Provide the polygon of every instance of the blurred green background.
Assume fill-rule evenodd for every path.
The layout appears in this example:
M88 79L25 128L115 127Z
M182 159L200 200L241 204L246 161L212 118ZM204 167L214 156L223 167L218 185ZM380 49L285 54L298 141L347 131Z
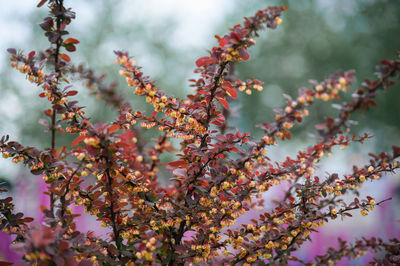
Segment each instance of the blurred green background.
M196 58L206 55L206 51L216 44L214 33L223 36L231 26L242 22L243 16L252 16L256 10L272 5L287 4L289 9L283 16L283 23L275 30L268 30L261 33L256 44L250 51L251 59L238 65L236 69L238 75L242 80L253 76L266 83L264 91L256 92L249 96L243 94L234 105L240 105L239 117L230 123L243 131L249 131L257 137L262 133L255 128L256 124L272 120L274 108L282 107L284 103L283 93L294 96L300 87L308 86L308 79L322 80L339 69L347 70L355 68L357 79L353 92L365 78L374 79L375 66L383 59L395 58L400 46L400 1L376 0L354 1L349 0L279 1L238 0L232 1L154 1L82 1L65 1L65 5L77 13L77 17L68 28L70 36L80 40L77 51L72 56L72 61L91 67L99 74L107 72L107 82L117 81L119 91L125 95L136 109L150 110L143 98L134 95L118 74L118 66L114 64L113 50L124 50L135 56L136 62L167 94L182 97L191 92L187 80L192 77ZM38 24L47 14L46 8L35 9L36 2L24 0L6 4L0 14L2 31L0 65L0 109L2 116L0 123L0 135L9 134L21 143L43 148L49 145L49 139L37 121L43 117L41 110L48 107L48 103L37 96L41 90L27 82L22 75L9 67L6 48L13 47L26 51L48 48L48 42ZM352 118L361 122L354 128L354 133L366 131L376 136L372 150L388 150L393 143L399 145L400 115L400 88L398 84L385 93L378 94L378 106L366 114L358 114ZM326 115L332 116L338 111L330 107L330 103L316 103L310 110L311 115L299 126L292 130L302 144L316 141L307 134L315 132L313 125L322 122ZM86 107L86 113L96 121L108 121L115 118L116 111L89 95L79 82L73 82L80 92L77 98ZM1 160L0 176L10 176L11 163ZM71 140L58 138L58 145L66 144ZM345 98L350 99L351 90Z

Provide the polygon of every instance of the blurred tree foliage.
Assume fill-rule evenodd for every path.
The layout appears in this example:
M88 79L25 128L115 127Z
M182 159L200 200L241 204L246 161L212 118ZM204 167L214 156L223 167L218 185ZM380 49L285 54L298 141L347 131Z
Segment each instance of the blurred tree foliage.
M141 21L135 21L135 16L126 17L125 21L121 19L120 10L130 1L102 1L96 4L95 9L92 1L84 0L72 8L77 14L77 18L68 29L71 35L81 41L72 57L72 61L76 64L83 63L84 67L94 69L96 76L106 72L105 83L118 82L118 90L128 98L138 110L149 109L149 105L139 98L133 99L132 92L118 74L118 67L114 65L115 56L113 51L118 49L127 50L134 54L137 61L146 66L146 70L158 83L161 88L170 88L170 92L179 96L183 96L186 77L193 64L168 42L168 35L176 22L172 20L146 24ZM0 121L0 134L11 134L23 143L30 143L38 147L48 147L49 137L45 134L36 134L44 130L38 123L38 119L43 118L42 109L47 108L45 101L41 101L37 96L41 91L24 81L21 75L8 67L8 60L1 72L0 92L3 97L4 105L7 105L7 98L12 97L19 110L9 110L10 114ZM39 52L50 45L37 24L46 16L42 9L33 9L30 16L25 20L24 24L32 34L27 35L24 42L15 47L12 42L8 45L29 53L26 49L34 49ZM117 110L113 110L103 102L90 95L88 89L70 79L74 85L81 93L77 97L86 107L85 111L93 118L92 122L111 120L115 117ZM58 145L68 145L68 139L58 137ZM173 75L169 72L174 69Z
M339 69L346 70L355 69L358 82L345 97L349 98L351 94L366 78L373 80L376 65L384 58L396 58L396 52L400 50L400 2L388 0L352 1L343 0L332 1L314 0L316 1L268 1L268 4L279 4L286 3L289 7L289 11L284 15L282 27L275 31L269 31L257 40L257 44L251 52L251 60L238 66L237 70L242 78L247 78L252 75L265 82L265 91L246 97L242 97L241 125L245 128L252 128L255 119L259 124L267 120L271 120L273 113L272 109L282 106L284 100L280 95L284 93L294 96L298 88L309 86L308 79L322 80ZM398 83L387 92L381 92L377 99L378 107L369 111L368 115L361 114L353 118L359 122L354 132L366 129L377 136L379 148L389 147L390 143L399 143L398 137L400 129L400 106L398 102L400 98L400 87ZM327 105L317 103L311 111L311 115L302 126L294 130L306 132L313 132L311 125L317 121L323 121L326 115L334 116L336 109L323 110ZM237 11L242 14L245 9L248 13L257 8L261 8L266 4L259 1L237 1ZM263 113L260 109L269 111Z
M239 0L228 2L232 6L224 15L223 23L199 46L182 49L171 36L179 23L184 23L173 17L166 19L138 16L140 8L135 9L136 1L95 1L84 0L77 3L71 0L69 4L77 14L77 18L69 29L71 36L80 40L77 51L72 59L94 69L97 74L107 73L107 82L118 80L118 88L133 104L136 109L150 110L140 97L136 98L118 75L117 68L113 63L114 57L113 50L120 49L129 51L149 75L169 94L183 97L189 90L187 80L192 74L195 59L206 54L205 50L211 48L210 41L214 32L222 36L232 24L241 23L242 15L252 15L255 10L262 9L269 5L287 4L290 9L284 14L283 21L278 30L263 32L257 40L257 44L251 51L251 60L241 64L236 69L242 79L253 76L265 82L265 89L262 93L256 92L249 96L241 95L239 104L241 105L239 122L232 124L253 133L257 132L253 125L272 120L273 109L283 105L282 92L293 96L300 87L308 86L308 79L321 80L339 69L357 69L358 87L365 78L373 78L374 67L384 58L394 58L400 47L400 16L400 1L384 0L353 1L347 0L273 1ZM46 108L45 102L36 97L40 91L21 79L21 75L4 66L0 78L0 91L3 108L10 109L0 122L0 135L17 133L19 141L39 147L47 147L49 140L47 134L37 134L43 130L37 121L43 116L39 110ZM382 93L378 98L378 107L371 111L367 116L360 115L354 119L360 121L359 129L367 129L379 137L385 132L385 138L379 138L379 145L388 146L391 142L398 145L398 140L394 137L400 133L400 106L397 102L400 97L399 84L386 93ZM45 15L41 9L33 9L30 16L24 20L31 34L27 35L24 46L19 45L15 48L27 49L33 46L37 51L49 45L37 24ZM89 96L87 89L80 89L78 100L83 101L87 107L86 111L96 121L112 120L116 112L102 102ZM303 134L315 131L311 126L317 120L322 122L325 115L333 115L336 110L322 110L322 105L317 104L312 109L311 116L296 130ZM75 83L76 88L83 88L82 84ZM67 139L57 145L69 144ZM123 16L127 12L132 16ZM15 105L15 111L9 104ZM11 41L9 47L15 46ZM197 30L193 29L193 36Z

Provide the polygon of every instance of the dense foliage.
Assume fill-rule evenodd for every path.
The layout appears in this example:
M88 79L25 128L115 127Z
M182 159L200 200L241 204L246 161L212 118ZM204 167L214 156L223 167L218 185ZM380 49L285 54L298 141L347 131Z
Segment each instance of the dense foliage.
M1 229L16 236L15 247L24 253L23 260L42 265L80 265L103 264L109 265L160 264L165 265L202 264L284 264L294 260L306 264L332 264L344 257L356 258L370 250L385 256L375 258L375 263L399 263L400 243L396 238L386 241L374 238L358 240L353 245L339 239L339 249L327 249L327 253L303 262L292 254L310 239L310 233L332 220L349 216L354 209L365 215L390 199L359 198L358 193L363 183L376 180L399 168L400 147L393 146L391 153L370 154L371 160L367 165L354 166L352 172L342 176L334 173L327 176L314 175L317 164L337 146L344 147L357 142L362 143L372 137L367 134L356 136L350 135L351 115L360 110L366 110L375 105L374 98L379 91L391 87L400 72L399 60L383 60L379 66L376 80L364 82L362 87L356 90L350 101L335 105L339 112L337 118L327 118L324 123L316 125L319 141L298 153L296 157L279 162L272 161L268 156L268 147L291 138L291 128L302 121L309 113L308 109L315 101L339 99L343 93L351 89L355 73L339 71L321 82L311 82L310 88L300 88L296 99L287 96L286 107L276 111L275 120L258 126L264 133L262 138L256 139L231 127L227 122L234 112L230 108L230 102L238 98L240 93L249 94L263 89L263 83L255 78L243 81L234 76L233 64L250 59L248 48L256 43L254 39L263 28L275 29L282 21L281 17L287 6L269 7L244 20L243 24L236 25L223 37L216 36L219 44L196 62L198 78L190 80L195 92L182 99L168 96L146 77L127 52L116 51L116 64L121 66L120 73L136 94L142 96L155 109L150 115L135 109L112 86L105 86L92 70L73 65L68 53L76 50L79 40L68 36L66 28L75 17L75 13L64 7L63 0L41 0L38 6L48 5L51 14L39 24L51 44L47 51L25 53L9 48L11 64L42 90L39 96L48 100L51 106L43 112L47 119L40 120L49 130L50 148L42 150L22 145L4 136L0 141L2 156L24 164L48 184L49 206L42 209L46 219L43 225L32 224L32 219L14 211L11 196L0 201ZM82 106L70 98L78 93L69 83L69 77L79 77L96 96L120 111L114 121L93 124ZM110 229L108 238L102 239L92 232L79 232L74 221L75 216L70 207L74 205L83 205L88 213L95 216L101 225ZM261 196L273 187L286 183L284 197L268 209ZM253 209L261 210L265 211L247 224L234 225L238 218ZM172 175L170 185L159 184L158 175L161 168L166 168ZM57 140L65 135L76 135L70 146L57 146ZM154 130L158 135L157 139L146 140L142 132L146 130ZM161 155L166 153L175 154L178 159L164 163ZM351 202L345 200L343 196L348 194L357 196Z

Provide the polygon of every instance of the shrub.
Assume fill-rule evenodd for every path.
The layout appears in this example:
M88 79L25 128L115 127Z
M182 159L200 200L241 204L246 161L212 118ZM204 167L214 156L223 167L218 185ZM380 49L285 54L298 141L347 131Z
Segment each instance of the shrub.
M190 80L194 91L184 99L169 97L146 76L127 52L116 51L116 63L121 66L120 73L136 94L144 97L155 109L150 115L135 109L111 86L106 86L90 70L71 64L68 52L74 52L80 41L68 36L67 27L75 17L74 12L64 7L63 0L41 0L38 7L48 4L50 15L39 24L51 44L50 48L40 53L31 52L27 54L9 48L11 65L43 90L39 96L49 101L51 107L43 112L47 119L41 121L49 130L50 148L42 150L22 145L4 136L0 141L2 156L30 167L32 174L40 176L47 183L50 206L42 209L46 220L43 225L31 224L33 219L14 212L11 196L0 201L1 229L15 236L15 245L24 252L23 260L42 265L80 265L103 264L111 265L158 264L166 265L201 264L285 264L291 261L303 263L330 264L340 261L342 257L357 258L368 250L386 254L374 263L399 263L400 244L397 238L386 241L376 238L358 240L353 245L339 239L339 249L330 248L322 255L303 262L292 254L310 239L310 233L332 220L349 216L357 209L363 216L390 199L357 198L363 183L376 180L399 167L400 147L393 146L392 153L372 154L369 164L354 167L351 173L341 176L335 173L322 177L314 174L314 170L322 158L336 147L344 147L356 142L362 143L371 137L368 133L361 136L350 135L350 118L353 113L375 105L374 98L378 92L391 86L400 72L399 60L383 60L378 68L377 80L365 82L352 96L352 100L336 105L340 115L316 126L320 141L299 152L296 157L275 163L269 158L267 148L292 138L290 129L303 120L314 101L339 99L351 86L354 79L354 71L339 71L321 82L312 82L310 87L300 89L296 98L287 97L286 106L281 110L276 110L275 121L258 126L264 133L262 138L256 139L229 126L227 121L231 115L230 102L238 98L240 93L251 94L253 90L263 90L263 83L255 78L243 82L235 77L232 70L235 63L249 59L248 48L255 44L254 39L263 28L275 29L282 21L281 16L287 7L269 7L244 20L243 25L236 25L223 37L216 36L218 43L208 54L196 60L198 78ZM111 122L93 124L80 104L70 98L77 94L67 79L78 76L97 96L118 109L118 116ZM75 204L82 206L104 226L111 230L106 238L101 238L92 232L78 232L74 220L76 216L69 207ZM274 206L246 224L233 226L239 217L253 209L259 210L267 207L261 197L272 187L287 184L283 198L274 202ZM170 184L164 186L158 182L160 168L166 168L171 174ZM55 139L71 135L76 136L70 146L57 147ZM155 140L145 141L142 130L153 130L158 133ZM177 160L165 162L159 158L165 152L176 156ZM355 199L349 202L343 196L355 193ZM173 148L173 139L180 143Z

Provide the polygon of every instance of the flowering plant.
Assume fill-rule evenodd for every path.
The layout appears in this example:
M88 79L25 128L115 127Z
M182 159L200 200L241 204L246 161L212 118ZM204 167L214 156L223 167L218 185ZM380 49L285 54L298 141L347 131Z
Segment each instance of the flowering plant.
M378 68L377 80L365 82L352 96L352 100L338 105L339 115L316 126L320 140L291 158L276 163L268 157L268 147L292 138L290 129L308 115L310 106L317 100L328 101L341 98L341 94L349 90L354 80L354 71L339 71L321 82L312 82L310 88L302 88L295 99L287 96L286 107L276 111L275 121L258 125L264 134L260 140L231 127L227 122L231 115L230 104L243 92L250 94L255 90L262 91L263 83L257 79L239 80L232 72L234 64L250 59L248 49L256 43L254 39L263 28L275 29L282 21L281 17L287 6L269 7L244 20L243 24L235 25L224 37L216 36L219 45L212 48L208 55L196 60L198 79L190 79L194 92L183 99L170 97L145 75L127 52L116 51L116 64L121 66L120 73L136 94L144 97L154 108L150 115L135 109L111 86L105 86L92 70L72 64L68 52L74 52L80 40L69 37L66 28L75 17L75 13L64 6L63 0L41 0L37 7L47 4L51 14L39 24L51 44L50 48L39 53L33 51L27 54L9 48L11 64L42 90L39 96L48 100L51 106L43 112L49 118L41 121L50 133L50 147L44 150L28 147L10 140L8 136L1 137L0 148L3 156L30 167L32 174L40 176L47 183L50 205L41 207L46 220L43 225L31 224L33 219L14 212L11 196L0 200L0 218L2 230L16 236L14 243L23 253L23 260L42 265L89 265L93 264L124 265L142 264L146 265L221 264L251 264L256 263L285 264L293 260L305 264L332 264L344 257L356 258L369 250L386 254L383 259L376 258L375 263L399 263L400 243L396 238L386 241L374 238L360 240L351 245L340 239L338 249L329 248L325 255L318 256L309 261L303 261L294 255L310 237L310 233L332 220L351 215L352 210L360 210L363 216L390 199L357 198L363 183L375 180L399 168L400 147L393 146L392 153L372 154L369 164L354 167L352 172L342 176L334 173L322 178L313 172L320 160L337 146L344 147L357 142L362 143L372 137L367 134L356 136L350 135L351 115L360 110L366 110L375 105L374 98L378 92L391 86L400 72L400 60L383 60ZM118 116L111 122L93 124L80 104L70 98L79 93L69 84L69 77L79 77L93 93L118 109ZM99 238L94 232L79 232L74 221L77 215L70 209L74 205L84 206L86 212L95 216L101 225L110 229L108 238ZM272 187L287 184L283 198L274 202L275 206L269 210L261 197ZM252 209L264 210L258 219L253 219L246 224L233 226L238 218ZM158 180L161 167L171 172L171 183L163 186ZM70 146L56 146L56 137L75 135ZM155 130L158 135L155 140L145 141L142 130ZM167 162L160 159L163 153L176 154L177 160ZM354 193L357 197L348 202L343 196ZM179 148L172 145L174 138L179 142Z

